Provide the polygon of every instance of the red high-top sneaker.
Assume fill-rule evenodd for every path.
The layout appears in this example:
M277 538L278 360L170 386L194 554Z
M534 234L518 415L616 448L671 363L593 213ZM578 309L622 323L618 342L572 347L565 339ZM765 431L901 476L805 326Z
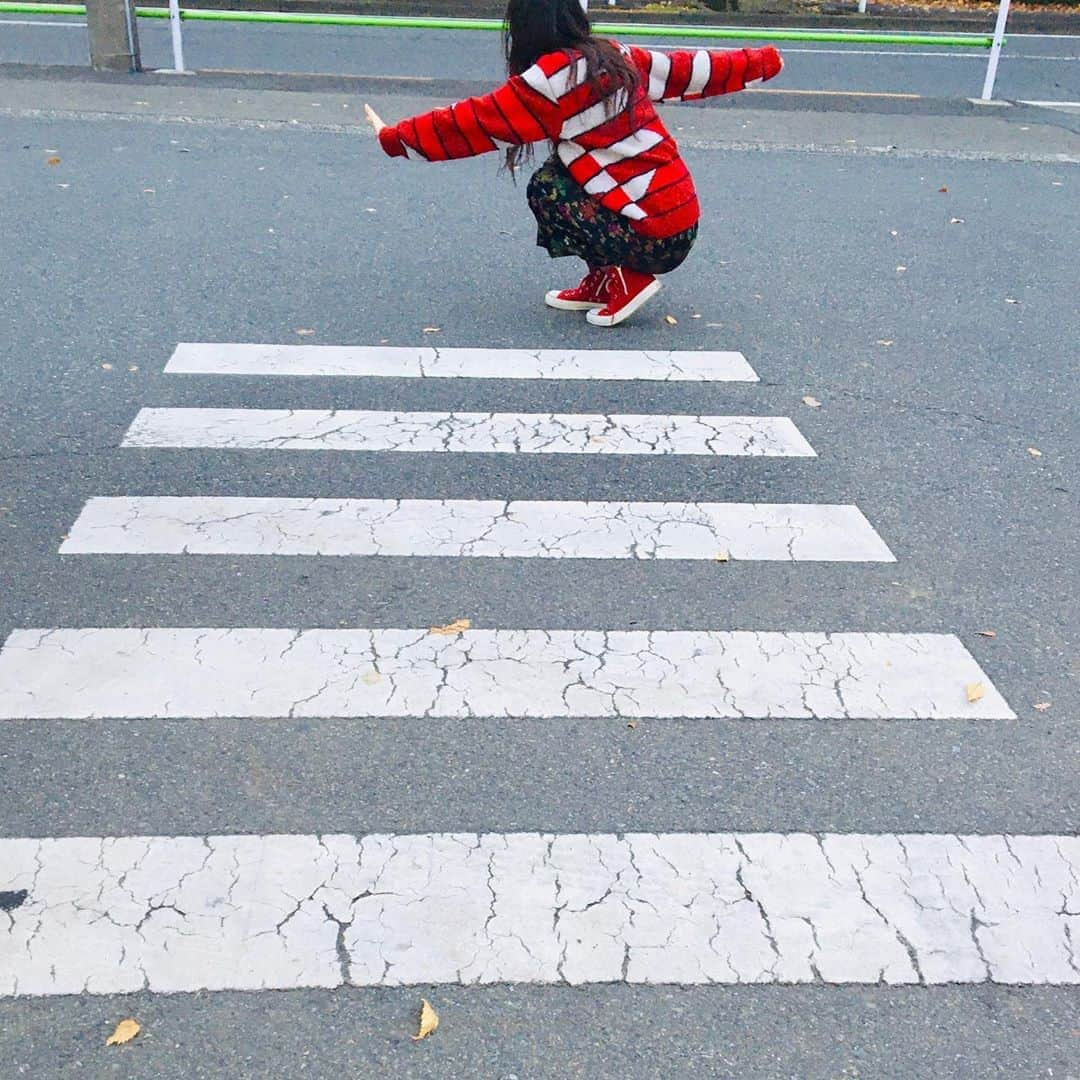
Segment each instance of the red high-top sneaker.
M578 286L560 291L556 290L549 291L545 297L545 303L550 307L561 310L586 310L603 307L608 301L607 279L610 272L608 268L597 268L589 271Z
M632 315L661 289L661 283L654 275L646 274L627 268L614 268L609 272L607 280L608 301L605 307L587 312L586 318L593 325L607 327L618 325Z

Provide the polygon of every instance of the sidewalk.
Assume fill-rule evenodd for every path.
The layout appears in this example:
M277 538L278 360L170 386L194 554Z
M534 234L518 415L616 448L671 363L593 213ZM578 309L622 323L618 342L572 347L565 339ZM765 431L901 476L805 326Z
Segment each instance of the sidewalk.
M984 106L967 101L923 98L913 95L813 93L760 89L707 106L666 105L665 117L682 146L700 149L756 149L1073 164L1080 163L1080 117L1053 110L1003 104ZM105 116L149 121L216 122L240 126L297 128L301 130L369 134L361 106L365 99L389 115L410 115L483 89L466 82L439 80L421 82L396 79L206 72L194 79L152 72L135 78L73 69L0 65L0 115L56 117Z

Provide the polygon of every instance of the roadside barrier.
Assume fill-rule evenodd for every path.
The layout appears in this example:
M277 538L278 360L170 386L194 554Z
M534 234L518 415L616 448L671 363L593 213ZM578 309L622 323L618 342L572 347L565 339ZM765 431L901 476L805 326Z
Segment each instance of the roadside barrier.
M833 30L805 30L746 27L687 26L671 24L619 23L594 22L595 32L620 37L677 38L683 40L736 40L879 44L951 48L988 48L990 55L981 100L992 100L1010 0L1000 0L994 35L949 35ZM135 7L138 18L170 20L175 72L185 72L181 26L183 21L223 22L498 32L503 28L500 20L351 14L202 9L179 7L179 0L169 0L169 7ZM85 16L85 4L43 3L0 0L0 13L64 16Z

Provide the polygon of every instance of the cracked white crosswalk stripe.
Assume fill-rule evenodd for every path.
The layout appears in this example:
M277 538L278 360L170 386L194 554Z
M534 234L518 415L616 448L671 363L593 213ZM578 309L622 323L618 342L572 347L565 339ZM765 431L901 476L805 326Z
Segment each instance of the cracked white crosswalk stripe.
M165 368L166 373L219 375L515 379L538 380L613 380L755 382L759 379L742 354L728 351L530 350L513 349L290 345L234 343L180 343Z
M125 496L90 499L59 549L64 554L97 553L284 555L706 560L725 555L738 560L895 562L887 546L856 506L810 504L668 503L541 501Z
M1080 980L1076 923L1080 909L1080 838L1069 836L898 834L526 834L312 835L0 839L0 888L20 901L0 915L0 996L441 984L544 983L718 984L747 983L1076 985Z
M195 448L552 454L684 455L814 457L813 449L788 417L600 414L540 414L445 412L387 412L332 410L279 410L184 408L145 408L139 413L122 442L126 448Z
M1015 719L1013 712L959 640L951 635L922 634L707 631L471 630L450 637L423 629L86 628L13 630L0 652L0 719L179 718L505 718L514 719L575 717L839 719ZM970 703L964 688L978 681L984 696Z

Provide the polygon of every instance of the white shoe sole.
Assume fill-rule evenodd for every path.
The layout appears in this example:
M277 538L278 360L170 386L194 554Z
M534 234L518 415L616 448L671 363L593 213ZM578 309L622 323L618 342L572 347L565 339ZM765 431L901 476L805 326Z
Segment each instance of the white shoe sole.
M584 311L595 310L603 307L605 302L601 301L591 303L583 301L571 301L560 299L558 291L552 290L545 295L545 305L557 310L576 311Z
M600 316L598 308L588 311L586 317L589 323L599 327L612 327L620 324L637 312L644 304L661 290L662 284L658 279L647 286L614 315Z

